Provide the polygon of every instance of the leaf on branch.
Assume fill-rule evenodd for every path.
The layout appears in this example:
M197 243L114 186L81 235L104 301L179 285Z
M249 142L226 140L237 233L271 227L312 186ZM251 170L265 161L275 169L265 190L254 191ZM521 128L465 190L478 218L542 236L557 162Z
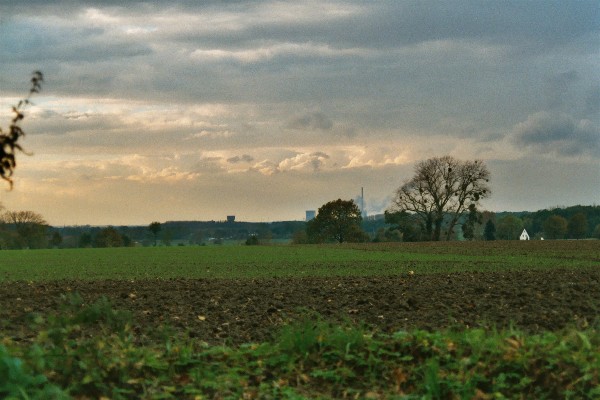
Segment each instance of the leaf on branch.
M18 123L24 119L24 114L21 108L30 104L29 97L34 93L39 93L43 79L43 75L40 71L36 71L32 74L31 83L32 84L28 97L19 101L17 105L12 107L13 115L12 122L10 126L10 130L9 134L4 134L0 128L0 177L8 182L11 190L13 186L12 176L16 165L15 156L15 149L27 154L17 142L21 136L26 135Z

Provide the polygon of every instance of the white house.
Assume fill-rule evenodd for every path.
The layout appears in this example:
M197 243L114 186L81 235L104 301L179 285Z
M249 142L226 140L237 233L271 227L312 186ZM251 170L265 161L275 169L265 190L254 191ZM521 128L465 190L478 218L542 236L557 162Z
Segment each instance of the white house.
M530 240L530 238L526 230L524 229L520 236L520 240Z

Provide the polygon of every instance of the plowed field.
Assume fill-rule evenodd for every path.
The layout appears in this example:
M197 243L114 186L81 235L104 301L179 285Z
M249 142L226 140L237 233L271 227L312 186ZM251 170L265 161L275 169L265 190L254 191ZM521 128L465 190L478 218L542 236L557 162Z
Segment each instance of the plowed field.
M134 330L141 334L149 334L161 325L171 325L178 332L189 332L190 336L211 344L266 341L283 324L314 312L331 321L351 321L365 324L379 331L390 332L413 328L434 329L451 326L486 326L507 327L511 324L530 332L559 329L567 325L584 326L597 322L600 311L600 270L555 269L548 271L475 272L457 272L450 274L407 274L391 277L272 278L246 279L101 280L97 281L67 280L44 282L0 282L0 331L16 340L26 340L34 335L28 328L32 313L48 314L59 311L62 294L78 292L87 304L102 296L108 297L116 309L132 311Z

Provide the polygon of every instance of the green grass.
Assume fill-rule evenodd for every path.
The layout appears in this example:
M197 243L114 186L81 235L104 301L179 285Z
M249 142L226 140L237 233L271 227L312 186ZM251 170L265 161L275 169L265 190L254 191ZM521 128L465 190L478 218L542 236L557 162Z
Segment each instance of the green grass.
M515 329L501 330L470 329L434 331L415 330L386 335L354 325L334 325L314 314L283 328L272 342L249 344L238 346L210 346L165 326L154 331L152 337L135 335L129 313L114 310L108 300L102 298L87 307L77 294L66 296L61 311L54 315L30 314L30 329L39 334L31 341L16 341L0 335L0 399L132 398L167 399L249 399L360 398L383 399L509 399L600 398L600 327L528 334ZM526 269L599 268L600 248L598 241L547 241L543 242L443 243L300 246L228 246L6 251L0 251L0 281L66 279L243 278L305 276L345 276L444 273L456 271L510 271Z
M306 246L220 246L137 248L27 250L0 251L0 281L28 280L35 281L66 279L83 279L90 280L115 279L196 278L244 278L310 276L383 276L405 274L410 271L417 273L427 273L465 271L503 271L527 269L570 268L597 268L600 264L600 241L549 241L513 242L453 242L406 244L381 244Z
M105 298L87 307L81 307L81 300L76 295L67 298L60 314L36 318L32 323L39 334L32 343L0 341L0 397L14 399L110 398L193 399L213 398L250 399L355 398L390 399L518 399L523 398L550 399L563 398L570 399L599 398L600 332L594 328L527 335L517 330L487 331L480 329L432 332L417 330L389 335L375 334L355 326L335 326L315 316L282 329L277 338L271 342L230 347L222 346L210 347L198 341L172 337L167 330L152 341L140 341L131 330L127 314L113 310Z

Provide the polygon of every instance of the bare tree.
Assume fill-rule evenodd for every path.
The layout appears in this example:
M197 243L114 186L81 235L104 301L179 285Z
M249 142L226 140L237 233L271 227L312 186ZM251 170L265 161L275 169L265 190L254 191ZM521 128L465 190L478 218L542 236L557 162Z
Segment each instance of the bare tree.
M420 218L428 237L432 240L440 240L442 233L442 227L446 227L446 240L450 240L456 225L463 214L478 206L481 199L488 197L491 193L488 185L490 174L485 164L481 160L469 161L460 161L448 155L419 162L415 167L415 176L410 180L404 183L396 192L391 211L396 212L404 211L415 214Z
M13 117L10 124L8 133L4 133L0 127L0 177L8 182L12 190L13 182L11 178L16 166L16 160L15 156L16 150L24 152L18 141L25 133L19 125L24 118L23 108L30 104L30 98L35 93L39 93L43 79L43 75L39 70L33 73L31 80L31 88L28 95L25 99L19 101L17 105L12 107Z
M29 224L36 224L45 225L47 224L45 220L42 215L37 213L33 211L7 211L3 216L3 220L7 223L13 224L17 228Z
M11 228L16 235L14 242L12 247L21 248L29 247L30 248L36 248L45 247L47 239L46 236L46 232L48 225L42 215L32 211L7 211L2 216L2 222Z

